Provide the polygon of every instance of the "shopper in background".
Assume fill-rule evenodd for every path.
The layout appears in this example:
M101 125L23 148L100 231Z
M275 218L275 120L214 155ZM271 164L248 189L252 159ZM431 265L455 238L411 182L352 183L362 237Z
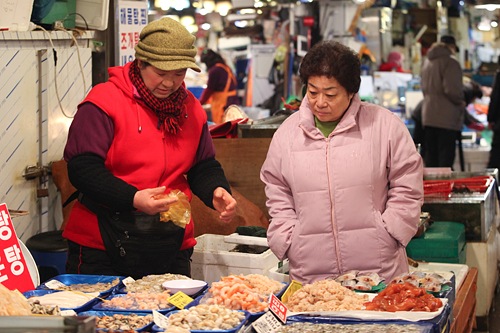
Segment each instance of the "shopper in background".
M420 152L423 157L425 154L424 139L425 141L424 129L422 125L422 109L423 101L422 99L412 111L411 116L415 123L413 134L413 139L416 145L420 144L421 150ZM478 99L482 99L483 95L482 87L475 81L470 80L465 82L464 80L463 87L465 102L466 106ZM473 130L482 131L486 128L483 124L465 109L464 114L464 125ZM461 136L459 138L459 143L458 145L459 153L462 154ZM464 171L464 167L462 164L462 171Z
M403 69L403 61L404 57L401 53L396 51L393 51L389 53L388 57L387 62L382 63L379 67L379 71L391 71L403 73L408 72L404 70Z
M500 70L496 71L494 79L492 89L490 96L490 102L487 115L488 125L489 129L493 131L493 135L491 145L490 155L489 157L488 168L500 168ZM497 61L500 65L500 56Z
M408 129L398 116L381 106L362 102L357 94L360 84L360 59L354 51L335 41L323 41L313 46L303 59L300 68L301 81L307 86L307 92L298 111L286 119L275 132L260 176L264 183L271 222L267 233L269 246L279 260L289 259L290 279L308 283L339 275L348 271L376 272L388 280L409 270L405 248L417 230L423 197L423 174L422 159L416 150Z
M458 50L454 36L443 36L439 42L433 44L427 53L427 58L423 64L421 83L424 99L422 107L422 125L424 129L424 161L426 167L453 167L455 158L456 144L460 137L464 121L464 109L465 105L462 80L462 70L459 63L454 56Z
M205 49L200 56L200 61L206 64L208 73L208 79L207 86L204 90L200 98L200 103L203 104L209 103L211 107L212 122L216 123L221 123L225 109L230 105L234 104L239 105L240 103L237 93L237 82L235 77L232 72L231 68L227 66L221 55L209 49Z
M170 222L160 222L158 213L167 211L177 198L158 199L157 195L180 189L190 200L193 192L207 205L219 211L222 222L229 222L235 214L236 203L230 192L230 188L220 164L215 158L215 149L208 129L206 113L197 99L186 89L183 82L188 68L200 72L195 62L196 48L193 44L195 39L181 24L169 17L147 24L140 34L140 39L135 48L136 59L122 67L109 68L109 81L93 88L81 104L71 125L64 154L70 180L80 193L79 202L75 203L63 235L69 242L67 273L130 276L137 278L151 274L175 273L190 276L190 258L196 241L193 236L193 220L183 228Z

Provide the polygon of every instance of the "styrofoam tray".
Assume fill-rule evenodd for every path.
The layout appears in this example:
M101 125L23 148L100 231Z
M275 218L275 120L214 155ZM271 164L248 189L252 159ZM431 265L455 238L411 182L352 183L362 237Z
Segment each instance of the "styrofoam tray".
M443 304L438 311L433 312L413 311L399 311L395 312L377 311L354 310L344 311L325 311L303 312L295 312L289 311L288 316L306 315L309 316L337 317L348 318L354 318L364 320L400 320L411 321L430 320L440 315L443 311L449 300L445 298L440 298ZM369 302L378 294L367 294L369 297ZM363 293L359 293L360 296Z
M227 243L243 244L248 245L255 245L260 246L269 247L267 240L267 238L241 235L234 233L224 237L224 241Z

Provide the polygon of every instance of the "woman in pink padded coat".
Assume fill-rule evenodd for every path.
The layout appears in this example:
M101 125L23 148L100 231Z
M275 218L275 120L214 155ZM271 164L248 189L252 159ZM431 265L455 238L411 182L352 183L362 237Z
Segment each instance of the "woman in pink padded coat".
M276 131L261 171L261 179L266 186L267 205L271 219L267 235L270 248L280 260L289 259L290 278L305 284L336 276L352 270L363 272L375 272L387 280L409 271L405 247L417 230L423 197L423 164L407 128L397 115L382 107L362 102L357 94L360 84L360 62L358 54L342 44L331 41L324 41L317 44L308 52L301 63L300 76L307 89L299 111L290 116Z

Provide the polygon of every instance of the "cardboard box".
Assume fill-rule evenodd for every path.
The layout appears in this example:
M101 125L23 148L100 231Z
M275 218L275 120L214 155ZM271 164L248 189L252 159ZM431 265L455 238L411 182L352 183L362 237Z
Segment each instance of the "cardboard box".
M225 242L225 235L205 234L196 238L198 243L195 247L192 257L191 273L193 279L203 280L211 284L212 282L219 281L221 277L228 276L231 274L241 274L245 275L250 274L261 274L267 276L270 269L279 262L277 258L269 248L264 252L260 254L256 254L236 252L228 252L237 245L233 243Z

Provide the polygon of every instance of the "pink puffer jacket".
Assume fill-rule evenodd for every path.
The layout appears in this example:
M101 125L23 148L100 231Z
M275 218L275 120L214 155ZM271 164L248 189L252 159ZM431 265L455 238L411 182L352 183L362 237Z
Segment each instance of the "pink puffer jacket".
M376 105L362 102L356 93L350 106L334 131L326 139L316 125L306 96L303 101L299 111L288 118L277 130L272 140L266 160L261 170L261 179L266 185L267 205L271 218L267 239L270 247L280 261L288 257L290 264L290 278L303 283L309 283L338 275L352 269L364 272L377 272L387 280L409 270L405 247L417 230L423 197L423 166L421 157L417 152L410 134L403 122L393 112Z

